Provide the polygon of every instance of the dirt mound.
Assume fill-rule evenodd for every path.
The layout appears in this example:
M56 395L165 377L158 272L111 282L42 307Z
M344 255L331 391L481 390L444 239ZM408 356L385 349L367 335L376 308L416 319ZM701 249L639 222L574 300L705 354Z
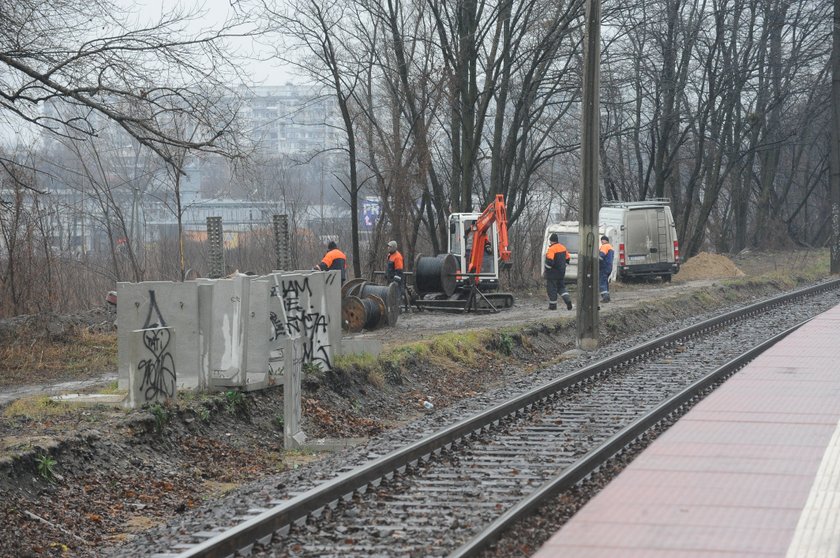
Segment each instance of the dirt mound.
M26 341L48 339L54 341L71 340L75 333L82 330L92 333L108 333L116 330L115 323L116 314L104 307L99 307L73 314L63 315L47 312L39 314L24 315L0 320L0 342L7 343L12 343L22 339Z
M681 266L678 274L674 276L674 281L685 281L709 279L719 279L741 277L745 275L735 264L732 260L723 255L704 252L700 252Z

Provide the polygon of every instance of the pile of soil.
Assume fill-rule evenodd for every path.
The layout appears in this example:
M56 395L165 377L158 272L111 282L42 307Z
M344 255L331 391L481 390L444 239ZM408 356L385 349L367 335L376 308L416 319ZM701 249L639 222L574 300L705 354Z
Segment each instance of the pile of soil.
M723 255L704 252L700 252L681 266L678 274L674 276L674 281L688 281L710 279L723 279L741 277L745 275L735 264L732 260Z
M77 333L82 330L92 333L107 333L116 331L116 311L102 306L71 314L62 315L49 312L38 314L23 315L11 318L0 319L0 342L7 343L12 343L22 339L29 343L35 340L42 340L61 341L71 339Z

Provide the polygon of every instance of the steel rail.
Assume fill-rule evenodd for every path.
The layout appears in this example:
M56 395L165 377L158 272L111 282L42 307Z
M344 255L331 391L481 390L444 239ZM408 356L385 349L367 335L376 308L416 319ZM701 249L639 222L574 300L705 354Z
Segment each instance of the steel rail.
M207 557L211 558L232 556L237 551L250 548L257 542L268 542L276 531L303 520L309 515L382 479L450 446L455 442L497 424L504 418L531 407L575 385L596 378L612 369L633 361L681 339L688 338L796 298L807 296L840 287L840 280L832 280L765 300L715 317L623 351L587 366L457 423L414 443L328 481L257 515L215 536L194 545L178 554L168 554L180 558Z
M542 504L557 494L572 487L592 473L657 424L668 417L717 382L733 374L757 356L812 319L808 319L759 344L743 354L731 360L665 401L645 415L625 427L555 477L547 481L539 488L504 513L472 539L450 554L448 558L464 558L474 556L497 541L501 534L517 521L531 514Z

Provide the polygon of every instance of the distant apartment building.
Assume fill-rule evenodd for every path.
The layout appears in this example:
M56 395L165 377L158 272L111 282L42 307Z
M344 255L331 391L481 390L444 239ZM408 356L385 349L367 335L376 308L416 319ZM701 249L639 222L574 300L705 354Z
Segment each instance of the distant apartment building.
M262 150L268 153L296 155L301 154L311 154L337 148L342 145L342 133L340 116L334 96L320 94L317 88L288 83L281 86L259 86L248 88L240 88L238 92L243 100L243 106L240 115L252 140Z
M173 175L157 157L130 138L117 125L93 113L91 125L99 129L97 135L87 141L97 142L98 157L107 167L99 176L101 183L95 187L85 186L81 171L63 172L73 165L74 152L47 132L42 137L47 160L58 166L47 169L50 204L49 227L55 248L84 252L104 250L107 245L106 221L114 217L103 218L102 188L108 188L107 202L120 206L132 242L152 242L177 231L177 214ZM343 133L339 113L333 96L321 95L316 87L288 83L278 86L239 87L234 90L240 104L239 117L246 136L258 153L266 158L283 157L290 159L287 179L297 184L310 183L323 194L333 166L340 163ZM221 217L225 230L233 235L271 227L272 215L286 212L282 202L272 196L270 189L277 181L271 173L266 183L258 184L246 180L236 184L227 161L219 155L195 154L186 161L180 181L180 198L183 228L194 239L206 228L206 217ZM342 208L322 205L316 210L312 207L305 209L301 220L318 236L329 235L349 224ZM59 100L42 106L43 114L58 123L73 116L74 107Z

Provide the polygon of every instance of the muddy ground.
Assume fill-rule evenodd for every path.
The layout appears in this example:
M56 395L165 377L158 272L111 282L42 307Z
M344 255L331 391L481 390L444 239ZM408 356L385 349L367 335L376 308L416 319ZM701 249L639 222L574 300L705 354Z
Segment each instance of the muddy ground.
M247 394L229 393L180 396L177 404L128 413L104 406L74 408L31 393L43 393L44 384L24 389L27 374L18 374L14 382L2 384L4 393L16 392L16 399L3 405L0 426L0 556L96 556L98 545L114 544L152 526L168 520L238 486L318 459L318 454L285 451L282 445L282 389ZM564 351L575 347L574 311L548 311L543 292L518 292L516 307L499 313L463 315L422 312L403 314L396 327L358 335L383 340L384 352L378 359L340 359L334 371L309 371L304 378L304 427L310 438L366 438L420 415L424 399L440 407L511 381L561 358ZM613 285L611 303L602 305L600 319L602 345L672 321L788 290L827 275L826 253L799 252L792 254L746 254L733 259L707 254L687 263L671 284L655 282ZM52 318L48 322L70 322L59 334L70 336L86 327L103 327L102 313L94 313L89 325ZM0 325L6 343L16 342L15 329L25 330L26 318ZM88 378L115 371L87 370L75 375ZM60 371L53 375L56 381L70 379ZM105 381L97 389L113 389L113 382ZM816 266L814 273L799 273Z

